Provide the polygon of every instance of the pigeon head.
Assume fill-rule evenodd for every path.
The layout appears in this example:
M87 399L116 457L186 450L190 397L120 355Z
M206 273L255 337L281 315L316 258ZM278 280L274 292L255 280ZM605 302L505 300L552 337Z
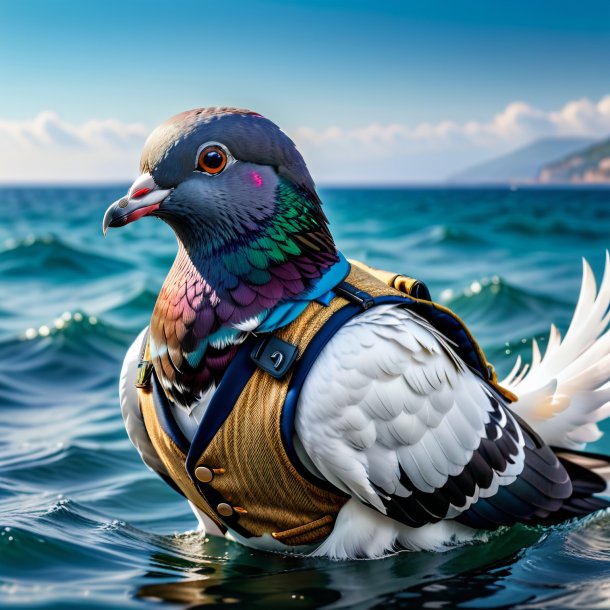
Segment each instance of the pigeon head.
M243 240L284 212L278 198L278 190L291 190L310 205L307 213L318 216L325 222L313 181L302 157L289 137L269 120L251 111L231 108L204 108L184 112L169 119L154 130L145 144L140 163L141 174L131 187L127 195L109 208L104 218L104 232L109 227L119 227L149 215L161 218L172 227L183 244L209 253L230 246L231 240Z
M301 156L288 136L269 120L251 111L231 108L211 108L187 111L171 118L153 131L145 144L140 163L141 174L126 195L108 208L103 221L104 232L110 227L120 227L146 216L159 217L174 230L179 242L178 254L159 295L151 322L151 349L157 375L169 397L187 405L218 381L245 333L253 329L280 306L304 295L339 259L313 181Z

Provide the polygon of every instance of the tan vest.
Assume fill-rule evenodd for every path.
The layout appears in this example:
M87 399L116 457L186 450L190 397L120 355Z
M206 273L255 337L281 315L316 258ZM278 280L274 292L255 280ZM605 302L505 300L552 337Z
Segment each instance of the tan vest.
M274 336L296 347L296 362L284 376L277 379L261 368L255 368L229 413L200 455L189 456L190 472L186 469L187 456L163 426L150 383L141 383L138 392L143 419L152 444L174 483L189 500L221 527L227 527L246 537L268 534L288 545L316 544L330 534L339 511L348 499L347 495L309 474L290 459L280 433L282 412L292 377L305 351L318 332L335 313L353 302L347 295L334 297L328 306L312 301L296 320L275 332ZM469 347L481 364L476 366L490 384L510 400L515 400L514 396L498 386L496 376L479 347L456 316L439 305L407 296L417 285L415 280L394 274L378 271L352 261L352 268L345 282L373 298L391 296L411 307L447 317L446 323L458 325L472 343ZM148 347L143 361L149 362Z

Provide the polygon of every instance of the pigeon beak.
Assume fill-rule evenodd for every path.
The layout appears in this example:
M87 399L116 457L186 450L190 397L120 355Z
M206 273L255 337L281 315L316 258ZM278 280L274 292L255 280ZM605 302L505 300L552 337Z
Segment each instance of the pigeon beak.
M129 190L127 195L113 203L106 211L103 220L103 232L105 236L109 227L120 227L135 221L142 217L150 214L159 208L161 204L171 192L172 189L161 189L154 181L153 177L148 173L144 173L133 183Z

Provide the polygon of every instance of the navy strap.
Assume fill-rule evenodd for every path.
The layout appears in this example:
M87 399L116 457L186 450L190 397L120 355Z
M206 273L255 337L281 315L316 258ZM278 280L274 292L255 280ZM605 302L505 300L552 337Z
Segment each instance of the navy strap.
M347 321L371 307L388 304L400 305L422 316L457 345L455 349L461 358L484 378L488 376L487 369L483 370L476 349L458 320L430 303L404 295L389 295L374 297L344 282L334 289L337 294L350 302L332 315L314 337L301 357L297 360L287 393L280 420L280 432L283 445L290 461L301 475L318 486L339 494L343 494L329 482L318 477L303 465L296 452L293 439L297 404L304 382L314 363L326 344ZM257 366L262 366L256 355L262 353L262 348L269 345L269 337L250 337L241 347L227 369L209 404L204 417L199 426L187 455L186 468L189 475L196 483L194 472L197 462L227 418ZM208 495L212 491L209 485L205 490ZM288 371L283 369L282 375Z
M366 293L354 289L349 284L344 284L345 297L352 302L341 309L328 320L312 341L298 364L290 384L280 423L282 440L290 460L298 471L306 478L314 480L317 485L340 494L342 493L329 483L316 477L301 463L294 449L293 439L294 421L297 400L305 378L317 356L324 346L346 321L374 304L391 303L405 303L405 297L390 296L374 299ZM203 418L192 441L186 460L186 469L191 479L197 483L194 473L197 463L220 428L226 420L259 363L251 357L258 352L261 345L269 345L268 337L251 337L242 345L227 369L207 408ZM208 485L205 490L205 494L209 494L212 489Z
M282 412L280 428L282 441L287 454L290 460L301 475L323 487L330 484L311 473L300 461L295 451L293 438L295 427L296 408L303 384L311 368L326 344L347 321L372 306L387 304L398 304L420 315L456 344L454 349L471 370L487 382L490 378L490 371L480 360L476 349L462 325L457 319L428 302L420 301L407 296L390 295L372 298L364 293L357 293L350 304L337 311L316 334L299 360L291 380ZM496 391L494 387L490 386L492 390ZM344 298L349 298L346 294Z
M153 371L149 382L151 386L155 411L160 425L163 430L183 453L188 454L190 443L177 424L171 412L171 407L165 394L161 389L155 372Z
M218 387L215 391L202 420L199 425L188 452L186 463L187 472L193 477L197 462L231 412L245 386L257 368L250 355L259 338L250 336L242 345L226 370Z
M248 381L256 369L256 365L250 357L254 344L261 339L251 336L242 345L228 367L206 410L205 414L199 425L188 452L185 465L187 473L195 485L212 508L227 501L213 486L200 483L195 475L195 469L198 461L214 437L229 415ZM253 535L239 524L239 514L235 512L230 516L219 517L223 524L247 539Z

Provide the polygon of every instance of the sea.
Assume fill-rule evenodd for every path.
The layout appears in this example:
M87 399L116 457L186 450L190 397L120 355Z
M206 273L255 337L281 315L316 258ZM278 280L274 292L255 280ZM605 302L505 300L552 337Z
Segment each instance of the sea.
M517 526L497 532L487 542L440 553L401 553L382 560L340 562L263 553L196 532L196 522L185 501L145 467L126 436L118 404L118 378L124 352L149 319L158 291L177 251L173 232L159 220L147 218L102 237L101 222L106 207L126 192L127 184L109 187L0 188L0 607L18 609L140 609L237 607L249 609L494 608L610 608L610 515L602 514L551 528ZM565 332L578 295L584 256L600 279L610 241L610 189L600 188L329 188L319 190L337 242L346 256L423 280L435 298L458 313L470 327L501 375L508 373L518 355L528 362L534 337L543 349L551 322ZM610 454L609 434L589 448Z

